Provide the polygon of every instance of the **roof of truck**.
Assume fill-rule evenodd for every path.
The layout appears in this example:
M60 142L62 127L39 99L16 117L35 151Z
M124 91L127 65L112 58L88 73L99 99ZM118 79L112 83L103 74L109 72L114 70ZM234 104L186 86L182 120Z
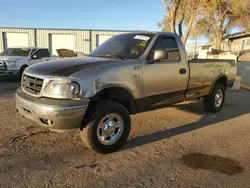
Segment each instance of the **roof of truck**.
M135 32L127 33L119 34L119 35L134 34L140 35L144 35L151 34L149 35L159 36L163 34L165 35L172 36L176 36L174 37L179 36L175 33L169 32L159 32L145 31L137 31L139 32Z

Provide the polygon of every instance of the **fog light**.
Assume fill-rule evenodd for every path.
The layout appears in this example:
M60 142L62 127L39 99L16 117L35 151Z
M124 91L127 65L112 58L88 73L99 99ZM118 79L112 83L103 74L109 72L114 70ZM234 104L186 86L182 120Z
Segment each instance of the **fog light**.
M53 125L53 121L48 119L42 118L40 118L40 121L44 124L51 126Z

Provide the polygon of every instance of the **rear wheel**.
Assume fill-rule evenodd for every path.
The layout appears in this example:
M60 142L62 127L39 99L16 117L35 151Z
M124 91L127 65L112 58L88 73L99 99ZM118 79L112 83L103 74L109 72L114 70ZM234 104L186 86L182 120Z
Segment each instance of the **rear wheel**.
M131 123L130 117L128 112L126 108L119 104L113 101L103 101L95 105L91 111L90 123L83 129L80 133L81 138L85 145L90 149L100 153L109 153L114 152L121 148L127 139L130 131Z
M214 112L212 113L219 112L221 110L224 104L225 96L225 87L221 84L216 84L211 94L205 97L204 98L204 107L207 112Z

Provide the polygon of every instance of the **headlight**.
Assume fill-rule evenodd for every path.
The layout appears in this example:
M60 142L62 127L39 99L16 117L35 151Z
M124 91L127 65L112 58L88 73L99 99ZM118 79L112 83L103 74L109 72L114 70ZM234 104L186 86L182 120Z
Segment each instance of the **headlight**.
M15 61L6 61L7 67L16 68L17 68L17 62Z
M79 98L79 95L81 91L81 87L79 83L75 81L61 80L57 80L59 81L51 81L47 86L45 89L45 94L49 96L49 97L58 98L70 99L75 98Z

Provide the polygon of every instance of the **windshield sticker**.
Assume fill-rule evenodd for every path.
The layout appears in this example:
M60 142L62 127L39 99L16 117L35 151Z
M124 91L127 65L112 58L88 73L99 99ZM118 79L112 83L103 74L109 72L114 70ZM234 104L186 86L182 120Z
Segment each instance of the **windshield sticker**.
M137 35L133 38L136 39L146 41L147 41L151 38L150 37L139 35Z

